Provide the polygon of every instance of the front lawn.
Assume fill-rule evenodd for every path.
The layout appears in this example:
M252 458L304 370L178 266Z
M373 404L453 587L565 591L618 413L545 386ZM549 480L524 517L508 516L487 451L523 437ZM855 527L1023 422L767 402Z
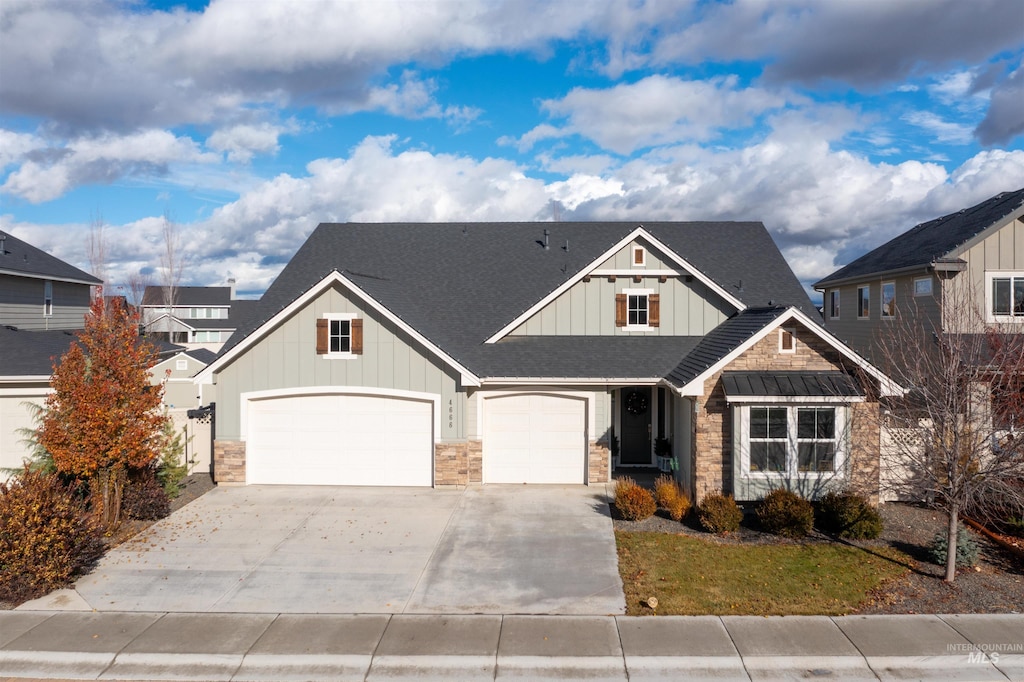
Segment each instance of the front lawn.
M832 543L782 544L723 544L684 535L653 532L615 531L628 615L649 615L655 612L645 604L650 597L657 597L656 613L664 615L840 615L852 612L883 582L906 574L914 561L892 548L882 547L868 549Z

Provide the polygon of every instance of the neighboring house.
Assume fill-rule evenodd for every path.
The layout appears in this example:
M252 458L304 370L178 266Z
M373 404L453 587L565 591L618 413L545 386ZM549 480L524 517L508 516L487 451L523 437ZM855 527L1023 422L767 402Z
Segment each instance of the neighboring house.
M999 194L975 206L918 225L831 274L813 286L824 294L825 327L877 365L884 363L882 345L895 324L908 321L920 325L924 333L941 337L948 334L980 334L993 327L1009 333L1024 333L1024 188Z
M176 347L179 351L162 355L162 360L151 368L152 384L164 384L163 402L177 430L182 436L182 444L185 450L185 460L189 467L189 473L210 472L211 456L211 425L208 419L191 419L189 413L200 406L199 388L192 378L215 359L216 354L204 348L183 349Z
M696 497L718 489L752 501L779 484L798 487L813 496L827 485L852 484L875 496L879 490L877 396L903 391L823 328L806 294L761 223L615 223L320 224L269 288L251 318L195 380L216 400L214 469L217 482L417 486L504 483L596 484L610 480L612 467L656 467L658 439L670 442L669 466Z
M101 280L7 233L0 232L0 325L16 327L21 330L47 330L80 329L91 301L91 287L102 284Z
M168 306L167 287L149 286L145 289L141 306L143 328L148 335L173 343L184 345L189 348L203 348L215 352L221 348L256 302L235 299L234 280L229 280L229 287L175 287L174 292L174 306Z

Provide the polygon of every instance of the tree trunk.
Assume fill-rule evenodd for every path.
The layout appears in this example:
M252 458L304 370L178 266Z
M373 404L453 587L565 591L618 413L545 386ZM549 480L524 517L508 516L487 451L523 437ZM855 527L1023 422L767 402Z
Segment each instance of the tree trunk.
M90 485L92 494L93 510L99 517L106 532L110 533L119 526L122 496L125 480L125 471L118 467L100 469L93 478Z
M955 507L950 510L947 532L947 548L945 581L952 584L955 580L956 572L957 546L958 540L958 511Z

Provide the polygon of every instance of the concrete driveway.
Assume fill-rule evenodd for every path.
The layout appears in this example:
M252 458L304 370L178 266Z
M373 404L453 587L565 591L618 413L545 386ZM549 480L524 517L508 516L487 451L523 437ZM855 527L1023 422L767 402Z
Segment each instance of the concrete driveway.
M492 486L455 490L270 486L219 487L112 551L76 585L67 606L106 611L291 613L390 613L623 614L624 598L618 573L614 539L603 487L564 486ZM45 600L31 607L45 609Z

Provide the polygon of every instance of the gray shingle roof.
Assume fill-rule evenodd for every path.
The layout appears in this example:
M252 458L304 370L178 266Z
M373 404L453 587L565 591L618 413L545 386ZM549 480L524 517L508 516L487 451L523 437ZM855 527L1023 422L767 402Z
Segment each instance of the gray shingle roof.
M527 364L518 342L500 350L482 347L484 341L627 236L640 223L632 222L565 223L321 224L309 237L261 299L254 316L223 346L222 354L336 269L392 312L473 372L490 376L528 376L527 368L513 373L510 359L518 355ZM713 281L749 306L795 305L811 316L818 314L761 222L713 222L667 223L642 223L645 229ZM571 341L521 342L561 353L559 344L587 343L615 345L608 336L592 342L573 337ZM654 348L662 342L647 336L636 345ZM546 250L541 245L545 228L550 231L550 248Z
M3 348L3 368L0 376L49 376L52 372L53 363L58 360L69 348L81 330L61 330L35 331L21 330L7 326L0 326L0 348ZM181 346L147 339L155 348L160 359L183 350Z
M726 396L731 397L836 397L863 396L864 392L858 385L854 378L841 372L799 372L780 371L776 372L724 372L721 377Z
M56 280L77 282L87 284L102 284L101 280L5 232L0 232L0 273L39 277Z
M232 304L230 287L208 287L182 286L176 288L175 297L175 305L182 306L226 306ZM163 286L147 286L144 292L142 306L166 306L167 289Z
M816 283L815 287L872 274L920 266L924 267L935 261L948 258L955 249L1013 214L1021 215L1024 211L1024 188L1009 192L1004 192L974 206L918 225L852 262Z
M216 357L216 353L208 349L202 348L187 349L184 353L197 360L205 365L209 365Z

